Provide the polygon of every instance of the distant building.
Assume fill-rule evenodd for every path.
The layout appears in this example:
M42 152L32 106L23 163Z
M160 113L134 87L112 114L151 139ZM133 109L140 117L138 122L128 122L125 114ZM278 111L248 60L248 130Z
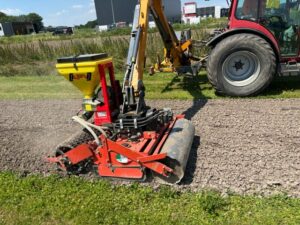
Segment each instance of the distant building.
M221 18L221 7L219 6L213 6L209 7L205 7L197 8L197 15L202 18Z
M0 37L5 36L10 36L14 35L14 33L12 27L10 23L9 24L7 23L0 23Z
M229 13L229 8L222 8L221 11L221 17L228 17Z
M6 22L0 24L0 36L8 36L19 35L23 35L30 34L35 32L34 26L32 23L26 22Z
M138 4L138 0L125 0L127 1L121 0L94 0L95 2L96 11L97 15L98 25L102 26L103 25L108 25L120 22L125 22L128 24L132 23L134 14L135 5ZM181 0L163 0L165 8L165 13L169 21L174 23L181 21Z
M219 18L223 16L227 13L228 14L229 9L222 9L222 11L220 6L202 7L198 7L196 2L195 1L193 2L188 2L184 3L183 10L182 21L185 23L192 24L199 23L201 19L210 18Z
M186 24L196 24L200 23L200 18L197 14L197 3L195 2L188 2L183 5L182 21Z
M150 21L149 24L149 28L152 29L150 28L155 28L156 26L155 22L154 21Z
M164 6L164 10L166 15L169 22L174 23L180 23L181 21L181 14L182 16L181 9L181 0L163 0Z
M108 31L109 27L108 25L100 25L102 26L97 26L96 29L100 32Z

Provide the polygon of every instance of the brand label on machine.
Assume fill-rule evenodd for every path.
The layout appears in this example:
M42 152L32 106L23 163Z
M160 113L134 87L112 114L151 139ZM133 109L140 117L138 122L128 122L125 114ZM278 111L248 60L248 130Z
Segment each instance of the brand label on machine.
M92 77L92 73L89 73L85 74L69 74L69 80L71 81L75 80L86 79L88 81L90 81Z

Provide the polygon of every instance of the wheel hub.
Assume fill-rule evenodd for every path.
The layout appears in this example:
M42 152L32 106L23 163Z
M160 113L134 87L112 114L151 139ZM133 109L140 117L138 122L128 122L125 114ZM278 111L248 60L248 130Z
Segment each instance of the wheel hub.
M251 52L247 51L240 51L233 53L227 57L223 64L222 68L222 72L226 81L230 84L234 86L246 86L250 84L256 80L259 75L261 67L260 62L257 56Z
M244 63L240 60L234 63L236 64L233 66L236 70L236 71L243 70L243 66L246 64Z

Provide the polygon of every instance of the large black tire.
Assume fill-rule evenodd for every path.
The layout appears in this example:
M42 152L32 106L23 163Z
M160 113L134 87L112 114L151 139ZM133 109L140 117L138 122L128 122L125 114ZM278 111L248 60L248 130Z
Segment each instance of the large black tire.
M237 34L226 38L217 44L209 56L207 66L208 79L219 94L231 96L237 96L242 97L256 95L263 91L271 82L276 72L276 57L272 48L268 42L257 35L249 34Z

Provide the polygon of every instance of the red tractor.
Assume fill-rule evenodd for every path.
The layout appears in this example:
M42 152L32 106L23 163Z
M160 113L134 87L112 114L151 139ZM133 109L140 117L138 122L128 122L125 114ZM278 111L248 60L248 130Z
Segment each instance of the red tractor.
M208 46L212 47L208 57L207 66L208 78L218 93L233 96L248 96L257 94L264 90L270 83L275 75L288 76L300 74L300 0L232 0L229 13L229 19L228 28L208 42Z

